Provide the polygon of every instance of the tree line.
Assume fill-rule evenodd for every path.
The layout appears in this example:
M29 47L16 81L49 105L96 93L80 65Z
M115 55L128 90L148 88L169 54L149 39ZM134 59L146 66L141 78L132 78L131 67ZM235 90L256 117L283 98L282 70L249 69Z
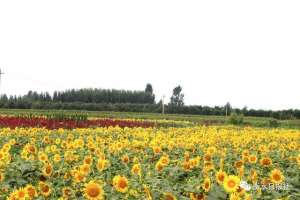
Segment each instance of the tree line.
M29 109L53 109L76 110L102 111L147 112L158 113L162 112L162 101L156 102L153 88L151 84L147 84L145 90L141 91L137 91L109 89L86 88L84 89L73 89L62 91L55 91L51 94L47 92L41 92L29 91L26 95L20 96L8 96L4 94L0 96L0 108ZM300 110L295 110L293 109L277 111L267 110L258 110L245 108L241 109L231 107L230 103L227 103L223 106L215 106L213 107L197 105L184 105L184 96L181 86L177 86L173 90L172 96L170 98L170 103L164 105L165 113L176 114L210 115L229 115L232 113L242 114L246 116L263 117L270 117L278 119L300 119Z
M88 89L74 89L63 91L55 91L51 96L48 92L44 92L39 93L34 91L29 91L26 95L20 96L13 96L7 97L7 95L3 95L0 97L0 101L2 104L7 103L21 103L44 102L55 103L59 102L64 103L72 103L76 102L87 103L121 103L144 104L155 104L155 96L152 89L147 86L145 91L135 91L108 89L86 88Z

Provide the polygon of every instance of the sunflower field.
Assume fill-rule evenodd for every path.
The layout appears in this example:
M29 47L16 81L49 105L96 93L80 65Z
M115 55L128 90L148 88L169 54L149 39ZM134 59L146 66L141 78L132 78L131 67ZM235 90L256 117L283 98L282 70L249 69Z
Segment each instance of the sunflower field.
M118 127L111 127L63 129L50 130L43 128L0 128L0 199L17 200L35 199L76 200L86 199L91 200L117 200L121 199L162 200L237 199L300 199L300 134L298 130L222 126L166 127L140 127L122 128Z

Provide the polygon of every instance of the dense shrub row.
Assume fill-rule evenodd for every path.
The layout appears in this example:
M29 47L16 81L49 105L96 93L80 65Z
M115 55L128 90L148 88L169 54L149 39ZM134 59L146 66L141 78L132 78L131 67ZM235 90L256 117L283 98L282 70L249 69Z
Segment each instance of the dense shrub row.
M99 111L106 111L129 112L138 112L159 113L163 110L161 104L141 104L119 103L114 104L110 103L87 103L75 102L71 103L55 102L25 102L21 100L16 100L14 101L0 102L0 108L28 109L45 109L50 110L54 109L65 110L76 110ZM184 106L176 107L168 105L165 105L165 113L176 114L208 115L217 115L222 116L226 115L225 107L218 106L214 107L202 106ZM263 117L269 117L277 119L293 119L295 118L300 119L300 110L293 110L273 111L246 109L233 109L227 114L229 115L233 112L246 116Z

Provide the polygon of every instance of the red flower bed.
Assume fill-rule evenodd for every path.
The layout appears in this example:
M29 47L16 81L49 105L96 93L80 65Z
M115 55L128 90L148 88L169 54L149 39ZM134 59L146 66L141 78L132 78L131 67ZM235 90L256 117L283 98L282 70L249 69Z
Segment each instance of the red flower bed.
M0 117L0 127L7 127L11 128L22 127L44 127L48 129L56 129L60 128L71 129L78 128L99 127L103 127L118 126L123 128L124 127L144 127L142 128L152 127L156 124L152 123L154 122L138 121L123 120L107 119L87 120L83 121L67 120L58 120L42 118L25 118L5 116L6 117Z

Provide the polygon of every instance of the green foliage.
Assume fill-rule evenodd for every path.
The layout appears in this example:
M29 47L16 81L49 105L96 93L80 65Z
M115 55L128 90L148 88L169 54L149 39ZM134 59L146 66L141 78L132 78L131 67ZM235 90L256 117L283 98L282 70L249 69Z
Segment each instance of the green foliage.
M18 160L12 163L11 163L7 169L5 180L5 184L12 188L24 187L25 185L30 183L34 183L38 181L37 178L40 176L41 172L39 171L39 167L37 163L36 162L28 161Z
M279 126L279 124L278 120L274 119L270 119L269 122L269 126L275 128Z
M84 103L121 103L144 104L155 104L155 97L151 84L148 84L146 90L148 91L136 91L108 89L91 89L87 88L81 89L73 89L60 92L55 91L52 96L47 92L45 93L40 93L29 91L26 95L22 96L10 96L9 98L5 95L0 96L0 107L17 108L26 108L30 107L35 103L49 104L50 103L75 103L79 102Z
M237 125L242 125L244 122L244 116L241 114L233 113L230 115L229 122L230 124Z
M87 114L79 113L71 114L67 114L64 112L55 113L57 112L53 113L47 113L46 116L47 119L62 120L71 120L80 121L84 121L88 119L88 115Z
M225 112L226 116L231 114L232 110L232 107L230 103L228 102L227 102L224 107Z
M170 106L175 107L180 107L184 105L184 94L182 94L182 87L179 85L173 89L173 93L170 99Z
M109 89L98 89L94 88L96 89L83 89L75 90L75 89L63 91L64 92L56 92L53 96L53 102L73 102L94 103L132 103L149 104L153 104L155 99L154 95L151 93L143 91L132 91Z
M78 112L80 113L75 113L69 114L65 112L59 111L61 112L47 112L42 114L28 113L21 113L16 115L17 117L24 118L32 119L35 118L43 118L55 120L71 120L80 121L84 121L88 119L88 115L84 113Z
M170 108L167 113L163 115L156 113L161 109L160 105L155 104L153 105L124 105L127 109L129 108L136 111L134 112L118 112L119 105L109 105L110 107L104 107L109 109L112 108L116 110L110 111L98 111L94 110L88 111L86 108L84 112L79 109L80 104L76 104L78 105L77 109L73 109L70 105L66 107L58 107L64 110L55 110L55 107L44 107L46 108L39 107L39 109L0 109L0 115L27 116L44 116L48 113L59 113L63 112L67 115L72 115L81 114L86 115L93 118L107 118L130 119L159 120L163 120L184 121L191 122L195 124L204 125L222 125L226 123L229 123L229 119L224 116L224 111L223 107L215 107L218 109L212 109L209 107L205 107L197 106L197 112L202 113L202 115L186 114L170 114ZM266 117L258 117L244 116L244 125L259 127L270 127L270 118ZM291 120L278 120L278 127L285 128L300 128L300 120L295 119ZM183 110L184 111L190 114L190 110L186 109L184 105ZM174 123L169 125L177 127ZM105 104L101 104L101 106L105 106ZM141 112L135 110L142 110ZM155 111L156 108L158 111Z
M147 93L153 94L153 88L151 84L149 82L146 86L145 91Z

